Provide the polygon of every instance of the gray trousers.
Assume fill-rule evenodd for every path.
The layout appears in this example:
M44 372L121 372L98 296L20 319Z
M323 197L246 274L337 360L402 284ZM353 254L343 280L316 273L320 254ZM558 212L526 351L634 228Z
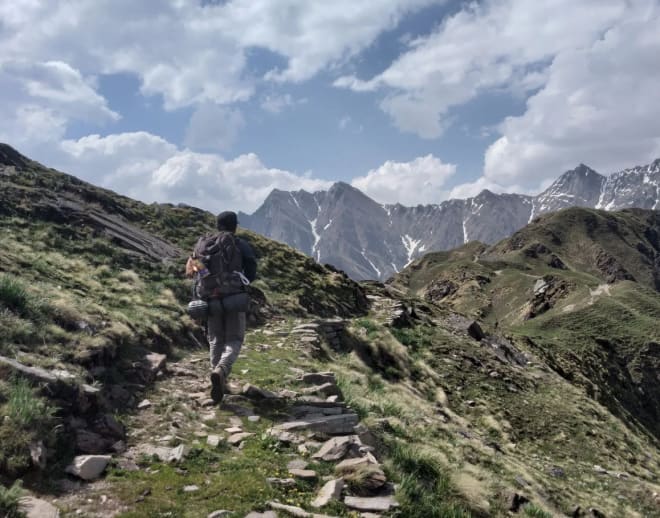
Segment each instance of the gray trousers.
M220 365L224 373L226 379L229 375L233 365L238 357L244 340L246 327L246 317L245 313L230 312L224 312L222 308L222 304L220 300L214 299L209 302L209 313L207 325L207 334L210 350L210 361L212 370Z

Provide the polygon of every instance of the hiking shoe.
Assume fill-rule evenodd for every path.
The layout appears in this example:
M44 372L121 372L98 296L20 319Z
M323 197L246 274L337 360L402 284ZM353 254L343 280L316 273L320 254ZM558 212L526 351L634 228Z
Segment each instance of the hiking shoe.
M212 400L216 403L220 403L222 401L224 394L224 390L225 380L224 373L221 368L217 368L212 371L211 376L211 382L212 386L211 391L211 396Z

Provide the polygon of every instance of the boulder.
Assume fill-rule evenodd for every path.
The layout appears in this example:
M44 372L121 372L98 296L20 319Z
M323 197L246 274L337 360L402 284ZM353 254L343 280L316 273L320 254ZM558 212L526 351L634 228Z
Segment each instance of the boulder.
M325 461L336 461L344 457L348 452L352 444L356 444L360 440L354 435L334 437L325 442L318 451L312 457L315 459L321 459Z
M263 513L254 511L249 513L243 518L278 518L277 514L273 511L267 511Z
M346 506L359 511L368 511L385 512L399 505L392 496L372 497L349 497L344 498L344 503Z
M188 454L191 449L187 446L183 444L171 449L167 457L167 462L172 462L177 463L182 461Z
M213 448L217 448L220 444L221 440L220 436L216 435L208 435L207 438L207 445Z
M335 373L331 372L322 372L318 373L305 373L297 380L306 384L317 385L321 385L327 383L331 383L336 385L336 380Z
M321 396L325 398L331 396L338 396L341 400L342 394L340 390L334 381L332 382L327 382L320 385L305 388L301 390L302 393L308 395L314 395Z
M318 476L316 472L312 470L302 469L298 469L292 468L294 469L289 469L289 473L293 476L300 479L307 480L315 480Z
M342 478L338 478L329 481L322 487L317 496L311 503L311 507L320 508L328 504L331 500L340 498L342 490L344 486L344 482Z
M245 432L240 432L242 433L237 433L230 436L227 440L227 442L231 445L236 446L240 444L246 438L254 435L253 433Z
M58 509L47 501L30 496L21 499L20 507L25 514L26 518L59 518L60 514Z
M475 320L467 327L467 333L473 338L478 341L481 341L486 336L479 324Z
M94 480L100 477L100 476L107 466L111 459L111 455L84 455L75 457L72 464L67 467L64 471L84 480Z
M249 383L243 386L242 392L244 396L250 399L255 400L272 399L277 398L277 395L267 390L259 388Z
M31 455L32 464L36 467L40 469L45 469L47 462L47 454L46 449L42 441L37 441L29 443L30 457Z
M359 420L357 415L352 413L333 416L327 416L314 419L310 419L286 422L273 427L279 431L286 431L290 432L294 431L307 430L324 433L330 435L342 435L352 433Z

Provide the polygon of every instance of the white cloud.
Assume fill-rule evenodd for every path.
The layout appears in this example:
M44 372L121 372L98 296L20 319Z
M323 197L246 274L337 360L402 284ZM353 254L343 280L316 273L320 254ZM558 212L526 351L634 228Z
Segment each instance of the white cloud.
M143 132L109 135L105 137L93 135L77 140L65 140L58 151L52 155L58 166L86 180L146 202L182 202L216 212L222 209L231 209L253 212L273 189L292 190L304 189L312 191L328 188L332 183L314 178L310 174L300 175L284 170L268 167L254 154L244 154L228 161L219 155L210 153L196 153L186 149L180 149L158 136Z
M602 172L607 173L657 158L660 154L660 105L657 101L660 78L660 6L638 3L639 7L613 26L591 45L560 53L549 68L549 79L544 87L527 101L527 110L522 116L506 118L500 127L502 135L486 151L484 175L489 179L507 184L522 182L533 185L584 162Z
M239 134L245 125L245 120L240 110L208 103L199 106L191 117L185 136L185 144L192 149L205 150L226 150L231 148Z
M438 203L447 197L447 192L443 188L447 179L455 173L457 167L452 164L446 164L434 156L430 154L426 156L416 158L409 162L400 162L388 161L376 169L370 171L364 176L355 178L351 183L355 187L361 190L369 196L382 203L401 203L405 205L430 204Z
M308 100L306 98L298 99L294 99L293 95L287 94L279 95L275 94L272 94L262 97L260 104L263 109L271 113L276 114L280 113L285 109L301 104L305 104Z
M174 0L158 2L135 2L131 0L76 0L68 2L37 2L30 0L3 0L0 7L3 23L0 33L1 61L5 59L23 59L33 61L61 60L86 74L128 72L140 77L142 93L162 95L167 109L208 102L227 104L248 99L254 94L256 79L248 69L246 50L252 47L267 49L283 57L287 63L284 69L271 71L266 77L279 81L300 81L308 79L327 67L352 57L372 43L383 30L394 27L405 14L438 0L394 0L311 2L304 0L232 0L217 4L206 4Z
M59 61L32 63L24 61L1 61L0 57L0 91L2 95L0 106L0 140L7 141L31 150L43 143L57 141L63 137L70 120L79 120L98 123L110 122L119 119L119 115L108 107L107 100L97 93L91 79L83 77L81 73L67 64Z
M544 67L559 53L567 49L578 48L593 41L609 26L625 14L626 0L592 0L581 2L570 0L555 0L543 2L530 2L526 0L487 0L481 4L471 3L454 15L446 19L432 34L410 41L408 50L383 72L375 77L365 81L352 77L343 77L335 82L336 86L362 91L384 88L389 92L380 105L401 130L415 133L425 138L438 138L448 125L447 117L452 107L464 104L486 90L504 88L525 92L540 87L545 79Z

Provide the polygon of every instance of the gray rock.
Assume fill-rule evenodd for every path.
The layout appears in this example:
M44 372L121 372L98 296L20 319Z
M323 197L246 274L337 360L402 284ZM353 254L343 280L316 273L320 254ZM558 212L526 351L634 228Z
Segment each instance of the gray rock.
M26 518L59 518L60 514L59 510L49 502L30 496L28 496L21 499L20 506L22 511L26 514Z
M148 374L150 379L153 379L159 372L164 371L166 367L167 357L166 355L157 353L150 353L145 356L144 361L144 367Z
M301 390L302 393L308 395L315 395L324 397L334 396L338 396L340 399L342 395L340 390L334 382L328 382L321 385L310 387L305 388Z
M354 435L334 437L325 442L318 451L311 457L315 459L321 459L325 461L335 461L344 457L348 452L351 445L359 441L358 437Z
M299 507L289 505L285 505L278 502L271 501L267 503L271 508L285 512L287 515L292 516L296 518L334 518L329 516L315 513L311 513L306 511Z
M263 513L253 511L253 512L248 513L244 518L278 518L277 514L273 511L267 511Z
M329 435L339 435L352 433L359 420L357 415L352 413L334 416L330 416L314 419L285 422L275 427L278 431L293 431L308 430L325 433Z
M308 462L302 459L295 459L287 463L287 469L304 469L308 466Z
M336 385L336 380L335 373L331 372L321 372L319 373L307 373L303 374L299 380L304 383L314 385L321 385L327 383L331 383Z
M392 496L370 497L353 497L349 496L344 499L344 504L349 507L361 511L368 511L385 512L399 505Z
M231 445L236 446L240 444L246 438L254 435L253 433L245 432L240 432L242 433L237 433L230 436L227 440L227 442Z
M232 513L231 511L225 510L217 510L207 515L207 518L228 518Z
M85 455L75 457L71 465L67 466L65 471L84 480L94 480L100 477L100 476L107 466L111 459L111 456L107 455Z
M267 482L273 485L284 487L291 487L296 485L296 483L295 479L291 478L283 478L269 477L271 478L267 478Z
M305 480L313 480L319 477L316 472L312 470L301 469L297 469L289 469L289 473L293 476Z
M144 409L149 408L152 404L150 400L146 399L142 400L137 406L138 409Z
M167 462L171 462L176 463L180 462L189 454L190 448L186 445L183 444L171 449L167 457Z
M188 485L183 487L183 491L187 493L200 491L199 490L199 486L195 485Z
M250 384L246 384L242 390L243 395L250 399L257 400L270 399L277 398L277 395L269 391L255 386Z
M339 478L328 481L321 489L318 493L316 498L311 503L311 507L320 508L328 504L331 500L340 498L342 490L344 486L344 482L342 478Z
M221 437L217 435L208 435L207 438L207 445L213 448L217 448L219 445L221 441Z
M29 443L30 457L31 455L32 464L36 467L40 469L45 469L47 464L47 454L46 449L42 441L37 441Z

